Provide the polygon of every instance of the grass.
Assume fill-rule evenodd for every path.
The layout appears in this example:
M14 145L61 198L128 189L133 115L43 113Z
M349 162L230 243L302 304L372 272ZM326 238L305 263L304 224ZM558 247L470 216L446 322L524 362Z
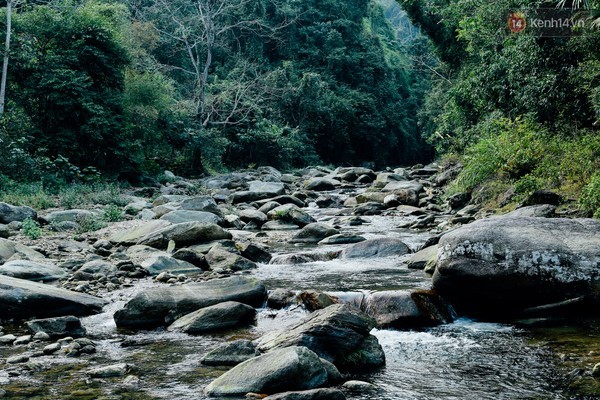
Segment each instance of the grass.
M28 206L38 210L42 210L59 207L67 209L70 209L92 205L102 205L120 207L127 205L129 201L122 193L123 188L119 185L114 183L95 183L85 184L81 183L67 184L51 187L42 182L22 183L5 180L0 188L0 202L21 206Z
M447 189L447 196L461 192L471 192L479 203L491 206L499 195L512 187L516 195L513 201L520 202L535 191L541 189L553 190L567 198L582 198L579 202L582 211L600 214L597 210L600 203L600 178L596 172L600 169L600 136L596 132L580 131L573 133L550 132L542 126L523 119L512 120L499 118L494 124L488 125L486 131L481 133L481 139L467 150L462 158L464 168L456 179Z

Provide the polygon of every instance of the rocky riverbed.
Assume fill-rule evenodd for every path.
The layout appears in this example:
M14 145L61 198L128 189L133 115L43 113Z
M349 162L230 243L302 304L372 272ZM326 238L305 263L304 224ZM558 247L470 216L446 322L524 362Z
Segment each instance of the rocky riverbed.
M128 191L130 203L122 209L125 220L83 235L78 228L102 214L100 207L42 212L0 202L0 290L2 327L0 337L0 395L8 398L65 399L155 399L217 397L287 399L429 399L452 398L504 399L525 398L548 399L599 398L600 391L600 339L600 223L594 220L560 218L553 205L535 204L499 217L470 203L469 194L443 197L443 187L457 171L432 165L376 172L365 168L310 168L288 175L267 167L193 181L171 176L169 183ZM29 218L42 222L44 235L34 241L23 235L22 222Z

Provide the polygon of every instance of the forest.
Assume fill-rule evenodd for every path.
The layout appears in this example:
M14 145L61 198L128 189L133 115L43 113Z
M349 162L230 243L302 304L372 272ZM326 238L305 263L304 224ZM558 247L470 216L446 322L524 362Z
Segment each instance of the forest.
M591 15L584 27L561 37L542 37L534 29L512 34L506 23L508 10L528 7L599 8L598 1L556 1L342 0L133 0L109 1L87 0L7 0L0 16L6 79L0 106L0 182L5 188L17 182L42 182L47 188L65 183L124 180L134 182L167 169L189 177L221 171L269 165L284 169L320 164L345 166L361 165L379 168L429 162L436 159L465 166L451 191L467 191L486 202L512 186L519 195L546 187L577 198L590 213L600 209L600 138L597 131L600 114L600 35L597 16Z

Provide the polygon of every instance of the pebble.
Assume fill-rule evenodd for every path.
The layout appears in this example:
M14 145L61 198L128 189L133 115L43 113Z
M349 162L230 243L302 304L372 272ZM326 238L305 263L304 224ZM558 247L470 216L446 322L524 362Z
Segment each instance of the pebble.
M377 386L367 382L355 380L351 380L346 382L342 385L342 387L351 391L359 392L372 391L377 389Z
M43 341L47 341L50 340L50 336L45 332L39 331L41 332L37 332L33 337L33 340Z
M122 364L117 364L93 369L88 371L88 375L94 378L100 378L117 377L126 375L130 368L129 364L121 363Z

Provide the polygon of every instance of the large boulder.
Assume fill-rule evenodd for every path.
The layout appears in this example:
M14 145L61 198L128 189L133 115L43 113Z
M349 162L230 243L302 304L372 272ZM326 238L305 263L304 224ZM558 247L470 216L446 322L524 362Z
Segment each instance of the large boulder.
M177 259L169 255L156 254L144 260L139 265L146 270L149 275L155 276L165 272L177 275L182 274L198 274L203 272L203 270L195 265L183 260Z
M118 327L131 328L152 328L168 325L178 316L190 313L199 309L227 301L236 301L255 307L261 307L267 295L265 287L255 279L240 276L182 285L174 287L163 287L148 289L139 293L120 310L115 313L114 318Z
M258 349L262 352L293 346L306 346L326 360L331 362L342 371L365 371L383 366L385 362L385 355L376 338L369 333L376 324L374 320L361 311L348 305L336 304L315 312L296 325L280 332L275 332L265 335L258 343Z
M62 278L66 276L66 272L61 268L56 265L25 260L13 260L15 261L10 261L0 266L0 275L10 276L11 277L33 281L40 282L54 281Z
M37 213L32 208L25 206L17 206L11 205L0 201L0 224L8 224L15 221L21 222L28 218L35 220L37 219Z
M196 222L208 224L223 224L223 218L216 214L209 212L202 211L184 210L174 210L160 217L160 219L170 222L174 224L189 222Z
M0 311L0 319L23 319L33 317L52 317L68 315L81 316L95 314L101 311L106 302L99 298L48 285L0 275Z
M433 279L433 286L463 312L485 316L517 314L529 308L547 306L540 311L547 312L560 310L563 306L569 309L568 313L585 309L586 304L597 306L593 308L597 314L600 292L600 222L590 219L554 219L523 217L498 217L478 221L445 234L440 240L438 264Z
M45 258L42 254L24 245L5 239L0 239L0 264L4 263L11 260L27 260L43 262Z
M200 309L191 313L185 315L178 319L168 327L168 331L178 331L190 334L200 334L208 332L220 331L249 325L256 321L256 310L252 307L238 302L228 301Z
M373 293L366 298L364 305L364 311L375 319L379 328L395 328L399 329L408 328L418 328L438 325L452 322L454 319L453 311L449 305L438 295L430 291L383 291Z
M250 392L271 394L288 391L312 389L327 383L327 372L318 356L308 348L295 346L277 350L241 363L212 382L205 388L205 393L211 396L242 396Z
M166 249L171 240L175 242L178 246L190 245L224 239L231 239L232 235L216 224L205 224L197 222L187 222L168 226L151 233L138 240L137 244L162 249Z
M339 233L339 231L331 226L321 223L312 223L307 225L294 235L290 241L292 243L298 243L315 244L328 237L335 235Z
M410 250L406 244L399 239L389 238L378 238L359 242L343 250L340 256L344 259L363 258L382 257L399 256L410 253Z
M425 248L412 255L407 265L409 269L418 269L422 270L426 268L426 266L433 264L434 266L437 260L439 245L434 245Z
M48 214L43 218L49 223L72 222L79 222L86 219L90 219L99 218L99 214L92 211L80 209L74 209L70 210L65 210L55 211Z

